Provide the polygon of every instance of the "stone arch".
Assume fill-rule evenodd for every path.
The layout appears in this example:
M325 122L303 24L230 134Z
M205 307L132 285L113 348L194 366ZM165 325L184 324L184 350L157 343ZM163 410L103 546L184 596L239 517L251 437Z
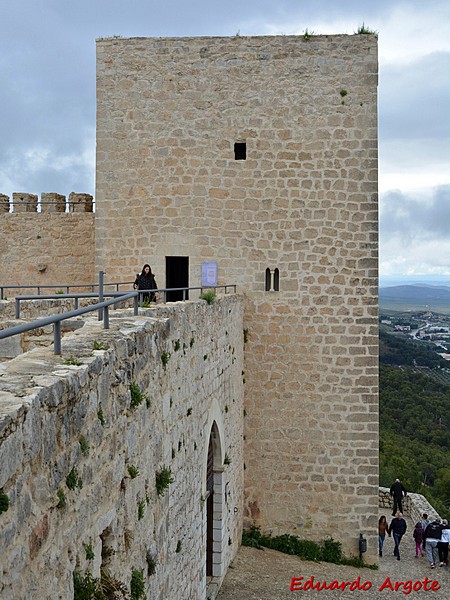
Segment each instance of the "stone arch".
M222 577L224 573L224 556L223 485L223 460L224 454L223 445L224 435L222 418L218 402L213 400L210 410L206 429L203 468L203 482L204 490L203 497L205 501L204 516L205 546L205 571L207 578Z

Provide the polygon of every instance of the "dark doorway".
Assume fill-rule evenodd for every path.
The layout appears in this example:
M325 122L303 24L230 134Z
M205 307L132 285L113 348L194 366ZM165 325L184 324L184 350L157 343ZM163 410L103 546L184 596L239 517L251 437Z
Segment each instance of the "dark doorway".
M212 576L213 574L212 568L213 562L213 517L214 503L213 498L214 484L213 461L213 437L211 432L208 449L207 467L206 484L206 488L208 495L206 502L206 517L207 523L206 546L206 576Z
M171 256L166 256L166 288L187 288L189 285L189 257ZM176 301L183 300L183 290L173 291L167 292L167 301ZM184 298L188 300L188 293L186 290Z

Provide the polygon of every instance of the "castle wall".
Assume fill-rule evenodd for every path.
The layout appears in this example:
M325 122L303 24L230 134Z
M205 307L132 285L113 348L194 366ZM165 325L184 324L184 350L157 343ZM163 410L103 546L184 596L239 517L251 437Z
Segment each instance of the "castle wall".
M54 285L79 283L86 284L96 282L95 263L95 237L94 214L92 210L92 196L85 194L70 194L68 204L64 195L43 193L39 199L37 195L14 193L12 201L5 195L0 194L0 255L2 259L0 266L0 285ZM17 294L15 290L5 292L8 297ZM37 290L28 290L31 295Z
M342 542L347 553L357 554L359 532L368 533L368 559L375 559L378 511L377 228L377 39L373 35L259 37L101 40L97 43L97 114L96 265L125 278L150 261L160 288L166 283L166 257L189 257L189 285L200 285L202 262L218 262L218 283L235 283L247 297L244 328L249 331L245 352L246 451L245 462L246 522L319 540L328 535ZM270 269L270 291L265 291L266 269Z
M206 467L210 432L215 422L214 452L213 575L219 584L239 546L243 519L243 304L239 296L227 296L209 307L204 301L161 307L135 318L129 310L111 313L111 330L104 330L94 315L82 328L62 339L62 356L55 356L50 349L36 349L0 365L0 556L0 597L5 600L73 598L73 572L119 581L129 590L133 570L143 574L147 598L206 599ZM156 490L156 475L165 466L170 468L174 480L161 496ZM146 398L133 408L130 384L136 384ZM93 351L94 340L107 348Z

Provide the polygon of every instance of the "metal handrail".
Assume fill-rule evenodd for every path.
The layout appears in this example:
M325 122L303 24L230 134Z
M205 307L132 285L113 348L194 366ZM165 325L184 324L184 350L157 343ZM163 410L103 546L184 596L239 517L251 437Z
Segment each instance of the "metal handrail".
M4 300L4 290L13 289L13 290L30 289L37 289L37 295L41 296L41 290L48 289L60 289L65 290L67 294L71 288L83 289L84 288L89 288L93 291L100 286L98 282L97 283L83 284L74 284L66 285L68 284L50 285L0 285L0 300ZM133 281L126 281L124 282L119 282L103 283L104 287L111 286L115 286L116 291L119 291L119 286L132 286ZM61 297L61 294L57 295Z
M1 330L0 331L0 339L4 339L16 335L23 333L27 331L54 324L54 354L61 355L61 321L97 310L103 310L103 321L105 329L109 329L109 306L119 302L125 301L134 297L134 315L138 314L138 292L130 292L124 295L86 307L60 314L42 318L29 323L27 323Z
M104 296L113 296L112 300L108 300L60 314L42 318L31 322L0 330L0 340L38 328L53 324L54 326L54 354L61 355L61 322L67 319L98 310L99 314L99 320L103 320L104 328L109 330L109 306L114 305L129 300L133 298L133 305L134 315L138 316L139 298L143 293L163 293L165 303L168 292L179 291L183 291L183 300L185 302L188 290L200 290L201 294L203 290L216 289L224 289L224 293L227 293L228 288L232 288L236 294L236 284L227 284L229 285L211 286L200 286L184 288L164 288L145 290L138 290L124 293L116 292L103 293ZM97 297L97 295L92 293L86 294L64 294L28 296L16 297L16 315L20 313L20 301L27 299L54 299L88 297Z
M92 292L88 293L46 294L15 296L15 318L20 320L20 302L27 300L47 300L74 299L74 310L78 309L78 300L81 298L99 298L100 302L103 299L97 293ZM200 290L201 295L205 289L224 289L225 295L231 287L236 294L236 284L229 284L217 286L200 286L185 288L163 288L144 290L138 290L137 293L141 296L145 293L162 293L163 297L163 302L167 303L167 294L173 292L180 291L184 294L182 300L186 301L189 290ZM117 297L125 292L103 292L102 296L107 297Z
M20 320L20 302L27 300L49 300L72 299L74 300L74 310L79 309L78 300L82 298L99 298L99 294L94 292L88 293L46 294L15 296L15 318ZM124 292L104 292L103 297L116 297L124 294Z

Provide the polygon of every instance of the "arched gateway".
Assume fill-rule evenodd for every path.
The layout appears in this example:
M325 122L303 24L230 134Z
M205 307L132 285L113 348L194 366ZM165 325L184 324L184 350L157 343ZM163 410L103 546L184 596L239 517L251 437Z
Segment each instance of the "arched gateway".
M221 577L224 571L223 560L223 545L224 531L222 515L223 513L223 473L222 442L217 423L214 420L209 431L208 446L205 469L205 491L204 495L205 501L206 545L206 578Z

